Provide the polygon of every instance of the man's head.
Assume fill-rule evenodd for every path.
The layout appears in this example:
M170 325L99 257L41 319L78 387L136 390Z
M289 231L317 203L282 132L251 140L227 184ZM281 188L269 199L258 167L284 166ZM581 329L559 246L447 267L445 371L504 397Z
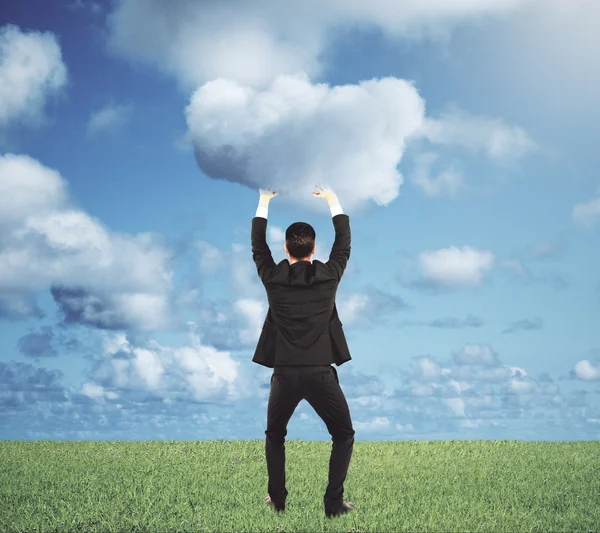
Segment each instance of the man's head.
M290 265L300 260L311 261L311 257L314 253L316 249L316 242L315 244L316 235L315 231L310 224L302 222L295 222L287 228L285 236L285 251L290 257Z

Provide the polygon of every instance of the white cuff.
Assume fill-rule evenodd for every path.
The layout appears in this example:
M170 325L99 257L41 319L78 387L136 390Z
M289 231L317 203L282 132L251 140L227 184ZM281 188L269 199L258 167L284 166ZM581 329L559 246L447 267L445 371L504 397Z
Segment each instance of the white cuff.
M343 211L341 205L338 203L334 204L330 204L330 208L332 217L333 217L339 214L343 214Z
M260 204L257 208L257 210L255 216L257 217L261 217L267 219L268 217L268 207L265 207L261 205Z

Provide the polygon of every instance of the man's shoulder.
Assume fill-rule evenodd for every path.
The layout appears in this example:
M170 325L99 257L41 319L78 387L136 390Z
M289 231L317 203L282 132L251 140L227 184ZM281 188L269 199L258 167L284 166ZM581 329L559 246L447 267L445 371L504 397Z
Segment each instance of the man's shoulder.
M335 274L330 267L328 267L326 263L316 259L313 259L311 263L305 261L303 265L291 264L288 259L283 259L274 267L268 281L287 280L292 268L304 271L308 268L314 272L315 278L319 277L320 279L332 277L335 278Z

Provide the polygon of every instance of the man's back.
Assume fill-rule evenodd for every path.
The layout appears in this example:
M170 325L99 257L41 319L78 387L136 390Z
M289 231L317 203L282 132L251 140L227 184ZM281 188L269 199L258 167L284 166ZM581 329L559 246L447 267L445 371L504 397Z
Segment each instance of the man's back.
M269 269L267 256L271 255L265 240L267 218L257 217L253 218L252 235L253 256L267 293L269 308L253 361L269 367L288 365L324 365L334 363L340 365L351 359L335 303L337 289L349 260L351 248L351 234L348 214L338 213L332 219L335 230L335 238L329 259L326 263L319 261L297 261L291 264L286 258L277 265L272 262Z

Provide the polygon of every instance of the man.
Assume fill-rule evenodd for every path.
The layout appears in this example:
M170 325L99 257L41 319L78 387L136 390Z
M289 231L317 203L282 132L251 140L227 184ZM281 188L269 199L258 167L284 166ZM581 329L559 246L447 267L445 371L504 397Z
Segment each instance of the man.
M259 276L267 292L269 308L252 362L274 369L271 379L268 405L265 450L269 482L266 503L283 512L288 492L285 485L285 439L288 423L296 407L305 398L325 423L332 438L328 483L324 498L325 513L328 517L345 513L354 508L355 503L343 501L344 484L353 449L354 435L349 409L333 363L339 366L351 358L335 303L336 291L350 256L351 236L348 215L344 214L336 194L331 189L318 186L319 191L312 194L316 197L324 197L328 201L335 230L335 240L327 263L310 259L316 250L314 229L307 223L297 222L287 228L285 250L289 257L276 265L266 241L266 229L269 202L278 192L260 189L259 205L252 221L252 252Z

